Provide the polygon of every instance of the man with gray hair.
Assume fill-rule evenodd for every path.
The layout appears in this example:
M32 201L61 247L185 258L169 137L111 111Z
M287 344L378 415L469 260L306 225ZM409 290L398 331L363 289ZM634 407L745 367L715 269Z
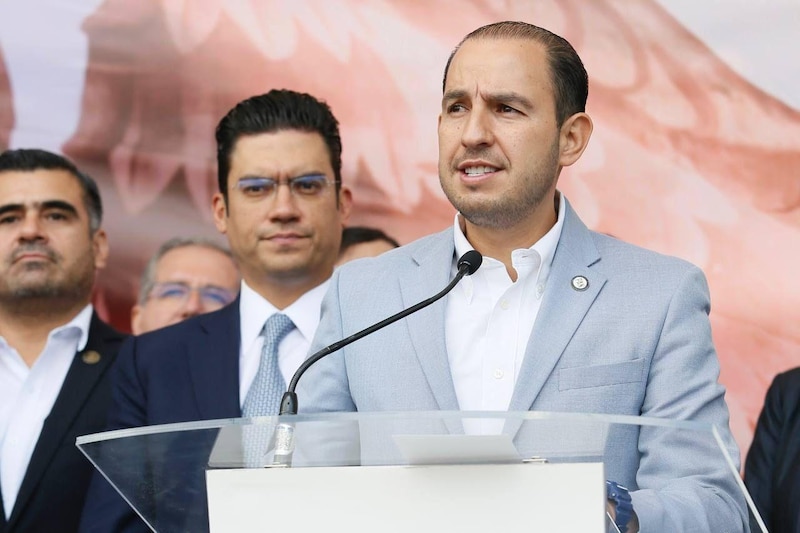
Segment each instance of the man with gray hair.
M238 269L229 250L215 241L202 237L175 237L163 243L147 263L141 281L138 300L131 312L131 331L137 335L174 324L190 317L220 309L233 301L239 289L240 279Z

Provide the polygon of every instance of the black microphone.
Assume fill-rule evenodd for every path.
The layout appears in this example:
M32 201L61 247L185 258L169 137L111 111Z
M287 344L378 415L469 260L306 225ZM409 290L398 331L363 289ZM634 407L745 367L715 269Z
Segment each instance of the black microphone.
M458 272L450 283L439 293L346 338L336 342L320 350L309 357L303 362L294 374L282 398L279 415L295 415L298 411L298 403L295 391L300 377L315 363L326 356L372 333L432 304L450 292L464 276L471 275L478 270L482 262L482 255L475 250L470 250L461 256L457 263ZM275 454L273 464L277 466L289 466L293 449L293 436L294 428L289 424L281 424L276 428L275 441Z
M465 275L472 275L480 266L482 262L482 255L475 250L469 250L457 262L458 272L451 282L441 291L432 297L421 302L356 333L346 338L336 342L320 350L309 357L303 362L294 374L282 399L280 409L280 415L290 415L297 414L298 407L295 389L300 378L308 368L324 357L354 342L417 311L430 305L449 293Z

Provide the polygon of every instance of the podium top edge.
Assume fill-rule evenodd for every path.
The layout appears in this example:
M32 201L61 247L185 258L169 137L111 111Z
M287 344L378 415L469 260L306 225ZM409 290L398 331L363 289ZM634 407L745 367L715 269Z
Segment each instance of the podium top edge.
M248 418L231 418L174 423L112 430L77 437L75 445L79 446L114 439L174 432L217 429L233 425L275 425L279 423L289 423L381 421L389 422L411 420L501 419L522 422L540 420L559 421L575 423L591 423L670 428L674 429L715 433L714 424L692 421L625 415L571 412L527 411L438 411L339 412Z

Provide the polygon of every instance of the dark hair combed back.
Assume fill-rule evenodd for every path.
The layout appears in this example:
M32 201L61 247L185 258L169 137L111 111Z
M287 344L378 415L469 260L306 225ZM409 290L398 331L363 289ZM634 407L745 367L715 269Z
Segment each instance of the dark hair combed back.
M40 149L17 149L15 150L8 150L0 154L0 172L11 171L62 170L67 171L76 177L82 189L84 204L88 214L90 230L93 233L97 231L101 225L103 212L101 198L97 184L91 177L79 170L71 161L60 155Z
M529 39L540 43L547 49L551 78L555 97L556 115L559 126L570 116L579 112L584 112L588 96L588 76L584 66L576 51L567 40L545 29L528 23L515 21L504 21L483 26L471 32L461 41L448 58L443 77L443 92L450 65L456 53L465 42L474 39Z
M350 247L357 244L383 240L395 247L401 246L397 241L379 229L367 227L354 226L345 228L342 233L342 239L340 247L340 255Z
M297 130L307 132L315 132L321 135L327 145L334 174L337 193L341 185L341 157L342 147L338 122L327 104L308 94L287 90L272 90L265 94L251 97L237 104L219 123L216 130L218 173L218 187L223 196L227 199L227 185L231 155L236 142L242 136L286 130Z

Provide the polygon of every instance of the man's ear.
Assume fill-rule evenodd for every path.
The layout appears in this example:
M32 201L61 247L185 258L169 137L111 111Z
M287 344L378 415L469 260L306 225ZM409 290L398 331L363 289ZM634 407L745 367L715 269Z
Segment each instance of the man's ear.
M97 270L102 269L106 266L109 254L109 246L107 236L104 230L98 229L92 237L92 243L94 255L94 265Z
M227 207L225 199L221 193L217 192L212 196L212 210L215 226L219 232L225 234L227 230Z
M565 120L560 129L559 148L559 165L563 167L568 166L576 162L581 156L588 144L593 129L593 125L590 117L585 112L581 112L572 115Z
M350 216L353 202L351 189L344 185L342 185L339 192L339 208L342 225L344 226Z

